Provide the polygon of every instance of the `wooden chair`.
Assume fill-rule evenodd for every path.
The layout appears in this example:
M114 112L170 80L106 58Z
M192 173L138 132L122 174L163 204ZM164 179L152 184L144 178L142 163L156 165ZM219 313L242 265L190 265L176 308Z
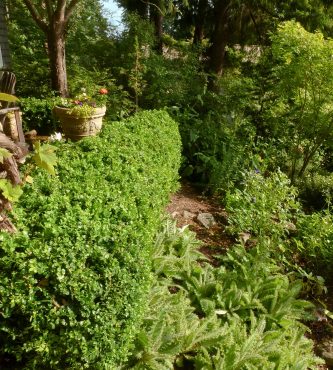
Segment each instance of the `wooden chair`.
M0 101L1 106L0 107L0 122L3 126L7 113L13 112L15 117L16 124L18 135L18 141L24 143L25 141L24 135L22 127L22 122L20 114L20 108L15 106L11 108L11 103L4 101ZM14 95L15 91L16 78L14 73L7 71L0 71L0 92Z

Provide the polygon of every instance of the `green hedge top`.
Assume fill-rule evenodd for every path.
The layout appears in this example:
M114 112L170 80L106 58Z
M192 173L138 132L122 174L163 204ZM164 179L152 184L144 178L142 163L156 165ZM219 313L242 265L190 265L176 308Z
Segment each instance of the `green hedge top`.
M61 144L58 151L59 163L56 178L40 173L34 176L34 184L25 189L25 193L16 211L20 232L13 237L0 233L0 346L3 356L1 361L9 361L13 355L26 368L39 368L46 364L49 368L94 369L113 369L127 357L131 342L140 322L150 281L150 252L162 209L166 205L170 191L175 189L180 158L180 140L176 123L164 111L152 111L138 114L124 122L112 123L105 128L101 137L86 139L78 143Z

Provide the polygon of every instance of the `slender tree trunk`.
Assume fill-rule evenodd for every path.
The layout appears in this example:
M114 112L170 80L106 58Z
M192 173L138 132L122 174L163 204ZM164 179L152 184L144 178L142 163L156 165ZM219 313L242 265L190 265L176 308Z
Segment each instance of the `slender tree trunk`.
M51 79L52 89L57 92L63 97L68 97L67 74L66 68L65 47L65 42L64 35L60 34L53 30L52 30L47 34L48 44L48 51L50 63Z
M162 39L163 33L163 16L159 9L152 7L151 12L151 20L154 25L155 32L156 42L155 50L160 54L163 54L163 43Z
M222 76L225 59L225 48L228 42L230 36L229 34L230 30L229 28L228 9L229 1L225 0L219 0L215 6L214 11L214 27L212 35L210 41L211 46L208 50L207 71L217 76Z
M200 45L204 37L204 28L206 19L208 4L208 0L199 0L198 8L197 13L195 19L195 28L193 40L193 44L196 45Z

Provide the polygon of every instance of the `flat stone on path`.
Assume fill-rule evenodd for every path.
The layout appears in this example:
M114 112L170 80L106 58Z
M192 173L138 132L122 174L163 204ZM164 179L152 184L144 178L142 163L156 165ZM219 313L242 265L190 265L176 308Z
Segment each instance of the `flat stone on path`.
M216 222L212 214L208 213L200 213L197 217L197 221L203 225L204 227L208 229L216 224Z
M187 219L192 219L197 215L193 213L186 210L183 212L183 215L186 220Z

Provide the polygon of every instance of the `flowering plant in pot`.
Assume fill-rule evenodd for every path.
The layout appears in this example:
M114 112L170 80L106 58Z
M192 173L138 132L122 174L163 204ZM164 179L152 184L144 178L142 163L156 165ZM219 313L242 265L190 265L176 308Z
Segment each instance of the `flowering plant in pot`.
M57 102L57 106L54 107L53 112L60 122L65 136L73 140L78 140L84 137L96 135L102 129L102 119L106 111L106 105L108 90L105 88L100 88L95 94L88 94L85 89L81 89L81 92L73 98L62 98Z

